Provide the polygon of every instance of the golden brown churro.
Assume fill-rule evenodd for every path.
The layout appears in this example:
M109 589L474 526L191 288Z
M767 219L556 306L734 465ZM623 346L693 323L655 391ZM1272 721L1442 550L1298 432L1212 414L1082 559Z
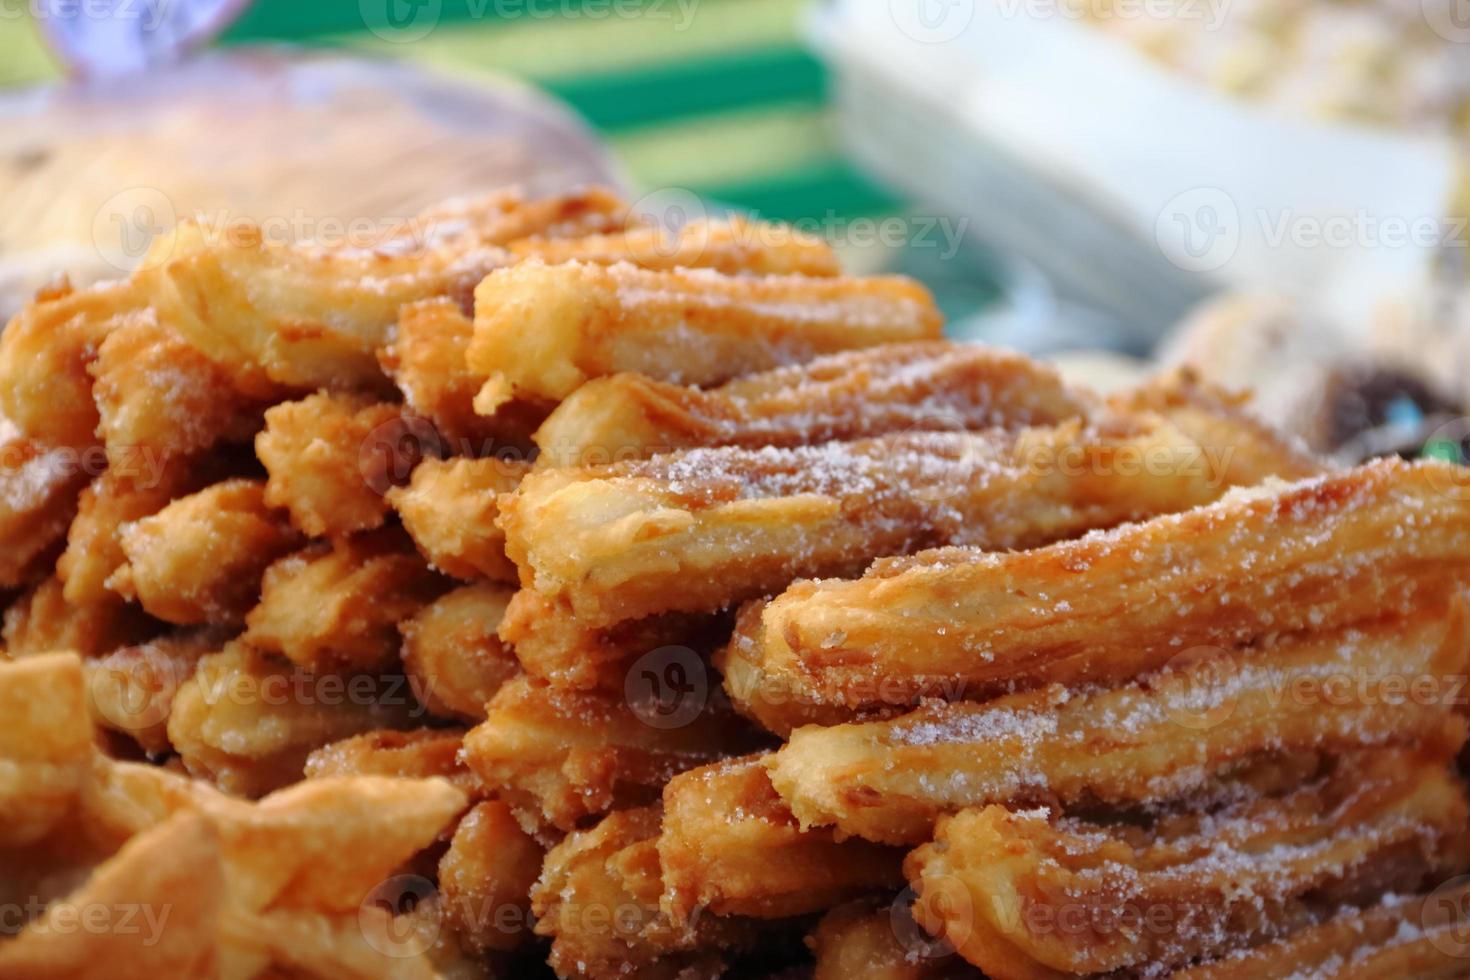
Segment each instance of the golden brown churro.
M313 750L349 736L384 728L409 728L422 713L401 681L363 676L352 685L313 678L240 643L232 643L219 653L203 658L195 674L182 684L173 699L167 725L168 738L189 773L210 780L230 793L258 797L302 779L305 761Z
M270 475L265 498L268 505L287 509L295 526L312 537L337 536L380 528L390 508L384 493L404 481L424 456L434 453L435 447L412 431L412 420L404 419L401 406L352 395L317 393L299 401L281 403L265 412L265 429L255 438L256 453Z
M635 226L615 232L581 237L529 238L510 243L506 249L518 259L538 259L549 264L584 262L609 265L625 261L652 271L702 267L726 274L836 276L842 271L832 248L819 238L803 235L783 226L732 217L724 220L697 219L673 233L659 226Z
M470 767L532 824L570 831L587 817L620 807L657 801L663 785L676 773L757 748L762 740L716 701L687 717L673 716L663 722L653 702L646 705L617 694L567 691L538 685L522 677L506 683L487 706L487 719L467 735L463 754Z
M259 599L261 580L268 566L300 546L301 540L283 514L265 505L266 488L262 481L236 479L219 482L201 491L172 501L157 513L124 526L119 537L125 561L107 580L106 585L125 598L136 599L150 615L175 624L244 624L245 615Z
M76 291L63 279L59 285L42 290L32 303L15 316L0 335L0 414L14 423L23 435L51 446L77 449L95 446L99 417L92 395L92 378L87 369L110 331L146 305L146 293L133 281L109 282Z
M893 342L938 339L942 321L927 290L910 280L895 278L729 277L707 270L649 271L625 263L609 266L526 262L488 275L475 292L475 335L468 351L468 365L490 378L475 400L478 411L489 415L516 396L558 402L588 379L629 371L683 384L716 384L739 376L840 351Z
M637 374L620 374L587 382L561 403L536 433L540 466L586 466L639 458L680 449L728 445L751 448L800 446L908 431L956 431L1046 425L1094 414L1091 398L1066 386L1056 372L1019 354L981 346L937 341L887 346L832 355L799 366L777 369L706 390L662 382Z
M387 529L328 543L316 543L271 565L264 574L259 602L246 617L248 643L263 651L278 654L312 672L378 672L393 666L399 654L398 626L447 589L447 582L431 574L402 531ZM316 597L310 604L298 601L303 593Z
M235 390L226 369L212 361L149 310L124 318L102 341L88 370L95 379L92 395L101 418L98 431L110 460L124 460L132 453L191 456L206 452L223 443L247 443L262 426L262 413L268 403Z
M1276 632L1338 626L1411 605L1419 591L1470 575L1470 502L1458 487L1459 469L1445 463L1387 461L1318 479L1233 494L1213 505L1032 551L1001 553L959 548L879 562L855 581L801 582L768 604L746 610L723 663L732 696L740 707L779 733L818 714L827 721L906 704L941 687L960 687L968 699L1053 683L1119 682L1158 666L1185 649L1204 644L1231 646Z
M805 826L836 825L842 832L889 843L918 843L926 839L936 817L965 807L1056 800L1066 803L1146 804L1208 792L1219 777L1266 754L1346 750L1378 744L1446 745L1451 756L1465 736L1462 711L1470 669L1470 626L1462 612L1446 627L1442 607L1428 606L1407 618L1391 618L1369 627L1284 639L1233 652L1190 651L1177 659L1170 670L1115 689L1079 692L1057 686L979 704L934 702L892 721L798 729L770 763L772 782Z
M599 468L537 470L500 503L508 553L521 569L523 585L568 604L579 623L600 626L670 611L709 612L783 587L800 576L856 574L878 555L904 553L943 543L1002 548L1028 547L1139 517L1181 510L1213 499L1224 491L1199 448L1163 422L1143 420L1096 428L1074 423L1019 432L919 433L785 450L701 449Z
M546 850L519 826L509 806L500 800L481 801L463 817L438 867L438 885L443 899L442 915L454 929L462 943L479 952L513 950L533 938L529 896L540 874Z
M659 901L663 888L655 845L661 817L656 807L613 812L591 830L574 833L548 853L540 879L532 893L532 907L537 917L536 933L552 938L550 962L559 976L596 978L643 975L640 971L672 958L676 967L693 969L709 959L700 955L753 944L760 933L751 922L705 915L692 925L677 926L660 912ZM718 976L717 972L678 973L675 969L666 976Z
M547 598L534 590L522 589L514 595L500 624L500 638L511 645L525 673L552 686L580 690L624 691L630 667L642 656L666 648L676 648L706 654L724 641L729 632L728 616L670 613L600 628L581 627L564 604Z
M492 457L481 459L426 459L414 469L408 485L387 490L386 501L396 510L421 554L438 570L453 577L472 581L481 577L508 583L517 582L517 570L505 554L505 536L498 524L498 495L514 490L530 467L526 463Z
M1470 945L1466 941L1466 910L1470 905L1470 884L1452 879L1426 896L1389 896L1383 903L1364 910L1348 909L1320 924L1309 926L1283 939L1226 955L1218 960L1169 974L1175 980L1276 980L1329 975L1340 980L1396 980L1407 976L1422 980L1449 980L1470 975Z
M386 388L376 357L406 304L439 296L464 297L489 270L507 261L506 253L489 247L433 244L430 248L366 251L269 242L258 227L242 223L212 229L186 220L155 241L135 279L160 319L211 360L226 367L236 388L252 396L270 396L282 390Z
M485 720L485 707L498 689L519 672L519 664L509 648L496 633L511 597L511 591L494 583L482 582L459 588L435 600L400 625L403 666L418 699L434 715L474 722Z
M1384 890L1418 889L1439 870L1435 850L1463 829L1467 811L1464 788L1437 757L1421 760L1405 753L1385 752L1346 762L1334 776L1281 798L1247 802L1214 814L1164 819L1150 828L1111 827L1055 817L1044 810L1013 812L999 806L967 811L941 822L934 842L914 851L904 866L916 888L915 917L930 931L949 938L965 958L1000 980L1041 980L1142 967L1175 967L1279 936L1285 930L1346 904L1370 901Z
M763 756L750 756L692 770L672 778L663 791L664 814L658 849L664 884L662 908L674 923L686 922L704 910L720 916L733 915L767 919L799 916L832 907L848 899L901 884L900 851L859 841L838 842L829 829L803 830L770 784Z
M64 538L78 510L79 498L88 483L87 470L63 450L51 450L19 434L15 426L0 417L0 547L0 588L17 588L45 575L45 567Z
M902 906L868 900L854 902L834 908L824 915L807 941L816 961L811 980L980 980L978 971L938 944L927 941Z

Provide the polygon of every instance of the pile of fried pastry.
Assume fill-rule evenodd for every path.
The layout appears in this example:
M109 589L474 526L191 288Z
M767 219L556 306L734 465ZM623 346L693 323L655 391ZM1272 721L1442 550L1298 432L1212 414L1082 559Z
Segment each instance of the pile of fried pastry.
M158 240L133 276L79 291L61 283L37 296L0 338L0 584L5 590L0 689L0 978L560 978L898 980L1091 977L1470 977L1470 812L1460 770L1470 652L1470 480L1437 460L1333 469L1255 420L1242 400L1181 371L1103 399L1018 354L946 341L930 294L902 277L844 278L829 246L780 226L730 217L667 229L637 222L614 194L588 189L547 199L502 192L419 215L369 252L269 240L251 226L183 224Z

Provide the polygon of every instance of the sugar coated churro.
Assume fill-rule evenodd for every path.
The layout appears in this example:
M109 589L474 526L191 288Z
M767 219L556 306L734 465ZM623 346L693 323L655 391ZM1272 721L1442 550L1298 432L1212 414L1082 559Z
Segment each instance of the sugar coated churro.
M684 384L716 384L734 377L835 352L890 342L937 339L942 321L926 289L911 281L894 278L856 280L843 278L723 276L708 270L648 271L626 264L612 265L522 263L487 277L475 291L475 335L468 351L468 365L490 378L477 396L476 409L488 415L516 395L557 402L589 379L630 370Z
M1051 683L1075 684L1124 680L1166 662L1182 650L1204 644L1229 646L1280 631L1327 628L1413 604L1419 591L1469 574L1470 504L1457 489L1459 469L1440 463L1408 464L1394 461L1304 481L1236 493L1215 504L1032 551L1009 553L954 549L877 562L861 580L799 583L771 602L747 611L725 657L732 695L743 708L778 732L807 720L817 708L827 720L910 702L943 686L962 686L969 698Z

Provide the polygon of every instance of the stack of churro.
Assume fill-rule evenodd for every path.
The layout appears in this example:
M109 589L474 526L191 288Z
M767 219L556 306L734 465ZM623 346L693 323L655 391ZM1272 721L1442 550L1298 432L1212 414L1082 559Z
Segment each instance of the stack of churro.
M1470 808L1460 770L1470 652L1470 483L1456 466L1395 461L1333 470L1253 418L1243 400L1181 373L1102 399L1021 355L946 341L926 290L903 278L846 279L826 245L756 221L710 221L671 232L630 222L616 197L590 192L541 201L502 195L445 209L369 253L270 243L248 229L182 225L129 281L40 295L0 339L0 583L7 591L0 668L0 886L1 976L769 978L1469 976Z

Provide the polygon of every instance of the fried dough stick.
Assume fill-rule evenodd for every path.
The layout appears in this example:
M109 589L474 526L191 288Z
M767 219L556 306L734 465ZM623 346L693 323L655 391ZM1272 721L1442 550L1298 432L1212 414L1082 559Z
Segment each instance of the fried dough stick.
M509 590L493 583L484 582L463 586L435 600L401 625L403 666L417 697L433 715L472 722L485 720L487 704L499 688L521 672L516 657L496 633L512 596Z
M499 629L500 638L513 646L515 656L527 674L551 686L576 690L624 691L630 670L642 656L664 648L675 647L703 655L728 639L730 627L728 616L670 613L593 629L578 624L566 603L551 600L532 589L521 589L511 598Z
M927 289L903 278L728 277L708 270L649 271L625 262L610 266L527 262L489 274L475 291L475 334L468 351L468 366L489 379L476 398L475 409L489 415L515 396L557 402L591 378L632 371L683 384L717 384L738 376L813 359L824 354L894 342L938 339L943 321Z
M657 799L665 783L677 773L758 747L761 740L725 707L713 701L691 718L672 716L664 723L651 706L637 710L625 695L565 691L538 685L523 677L504 684L487 706L487 720L470 731L465 740L464 760L492 790L499 791L530 824L570 831L583 819L620 806L645 804Z
M746 610L722 664L736 704L778 733L815 718L830 723L934 693L938 685L959 686L968 700L1049 684L1115 683L1138 675L1197 645L1232 646L1278 632L1343 625L1411 606L1423 588L1470 577L1470 500L1459 486L1460 468L1443 463L1386 461L1308 481L1234 493L1210 506L1030 551L1007 553L955 548L877 563L857 581L800 582L772 601Z
M247 612L259 601L262 578L267 567L301 545L300 536L290 527L284 512L272 510L265 502L266 488L262 481L232 478L181 498L121 529L120 542L126 561L105 583L124 598L137 599L150 615L177 624L243 625Z
M96 359L88 368L95 381L91 392L101 419L98 430L110 462L116 466L135 453L150 453L157 457L197 456L221 444L248 443L260 429L268 399L251 397L236 389L228 369L212 360L149 310L125 317L98 347Z
M509 806L498 799L479 802L461 821L438 867L438 884L443 897L445 918L453 925L461 943L479 952L513 950L531 940L530 894L540 874L546 850L519 826Z
M581 625L595 627L666 612L710 612L784 587L801 576L857 574L875 558L941 544L968 544L994 548L1029 547L1143 516L1180 510L1215 499L1223 491L1195 445L1161 420L1142 420L1095 428L1076 423L1015 433L914 433L790 450L700 449L608 467L536 471L500 503L508 553L521 570L522 584L568 604Z
M307 391L319 388L383 390L387 385L376 358L405 304L440 296L464 297L490 269L508 260L505 253L495 248L436 243L427 248L366 251L267 242L260 229L247 223L212 229L187 220L156 240L135 279L163 323L228 372L238 390L253 397L278 397L282 391Z
M11 320L0 335L0 414L12 421L25 436L55 447L78 449L96 446L99 417L92 396L93 380L87 369L107 335L129 316L140 312L146 304L146 294L132 283L118 280L78 291L66 283L42 291Z
M1218 450L1225 469L1225 476L1230 485L1251 486L1272 477L1290 480L1304 479L1325 472L1330 466L1297 440L1271 428L1249 410L1249 395L1230 392L1204 381L1192 368L1181 368L1162 375L1137 388L1114 395L1108 403L1116 412L1151 412L1163 415L1201 445Z
M390 670L397 664L400 651L399 626L446 590L446 582L433 574L398 529L385 529L331 542L317 542L272 564L263 574L260 601L246 616L247 642L266 652L277 653L311 672L367 673Z
M471 242L483 245L507 245L518 240L575 237L612 232L625 227L628 222L628 205L617 193L605 187L589 186L560 194L528 198L523 190L516 188L501 190L475 197L451 199L420 212L403 231L429 243Z
M696 966L700 954L752 945L759 934L752 923L706 915L690 926L676 926L659 911L659 899L663 890L656 844L661 819L657 807L611 813L593 829L572 834L548 853L540 880L532 892L532 908L537 918L536 933L552 938L550 964L560 977L611 978L631 975L672 958L677 965Z
M673 234L660 226L634 226L621 231L580 237L530 238L509 243L506 250L519 259L538 259L549 264L584 262L609 265L625 261L649 270L673 270L679 268L707 268L726 274L836 276L842 271L831 247L815 236L801 234L785 226L733 217L723 220L692 221Z
M833 909L824 916L807 940L816 960L812 980L981 980L978 971L938 944L928 941L904 909L871 901L857 901Z
M1470 973L1470 948L1465 943L1466 909L1470 907L1470 885L1448 883L1429 895L1410 898L1389 896L1383 903L1362 911L1349 910L1278 941L1225 956L1215 961L1169 974L1175 980L1276 980L1329 975L1338 980L1395 980L1405 977L1427 980L1459 979Z
M586 466L639 458L679 449L731 445L749 448L797 446L873 437L901 431L952 431L1046 425L1095 414L1089 397L1066 386L1055 370L1014 352L977 345L937 341L892 345L831 355L799 366L776 369L705 390L657 381L639 374L621 374L588 382L562 402L536 433L539 466Z
M835 825L841 832L887 843L919 843L926 840L937 816L971 806L1036 802L1140 804L1209 793L1221 776L1270 754L1346 750L1378 744L1442 746L1451 757L1465 737L1463 678L1470 674L1470 630L1462 613L1446 624L1443 614L1430 608L1368 626L1307 635L1213 656L1184 655L1168 670L1107 691L1069 691L1056 687L1002 698L985 704L931 702L911 714L889 721L798 729L770 763L772 782L804 826Z
M14 589L42 577L78 511L80 498L89 482L88 468L79 457L63 449L50 449L22 435L10 421L0 417L0 589Z
M838 842L829 829L803 831L771 785L761 756L749 756L689 771L673 778L663 790L664 816L658 847L664 882L663 909L673 923L682 923L703 912L767 919L805 915L878 890L900 886L900 851L855 840Z
M301 780L306 759L314 750L353 735L388 728L407 728L422 721L422 713L403 684L380 678L325 679L309 675L237 642L200 661L197 671L177 689L167 721L167 736L189 773L234 794L257 797Z
M546 416L545 410L522 404L507 407L490 418L475 413L472 400L486 379L466 366L466 351L473 335L473 324L453 298L435 298L404 306L388 343L377 352L381 368L396 383L410 412L431 421L448 455L487 456L506 446L522 452L531 446L531 435Z
M427 459L418 465L406 485L388 490L385 500L397 511L421 554L443 573L464 580L487 578L499 582L516 583L517 571L505 553L505 536L497 521L499 495L515 490L530 466L520 461L490 457L482 459Z
M381 527L391 507L383 495L391 488L405 482L423 457L437 452L436 438L430 429L415 430L413 419L405 419L402 406L355 395L321 392L300 400L279 404L265 412L265 428L255 439L256 453L269 474L265 500L270 506L288 509L293 524L310 537L340 536Z
M1384 751L1343 763L1337 774L1282 798L1247 802L1214 814L1194 814L1166 820L1146 830L1051 818L1046 810L1011 812L1000 806L969 810L940 822L935 841L914 851L904 866L916 890L915 918L930 931L950 939L965 958L999 980L1041 980L1135 968L1180 966L1278 936L1342 905L1372 902L1385 890L1417 889L1438 870L1435 850L1462 830L1468 811L1463 787L1439 758Z

